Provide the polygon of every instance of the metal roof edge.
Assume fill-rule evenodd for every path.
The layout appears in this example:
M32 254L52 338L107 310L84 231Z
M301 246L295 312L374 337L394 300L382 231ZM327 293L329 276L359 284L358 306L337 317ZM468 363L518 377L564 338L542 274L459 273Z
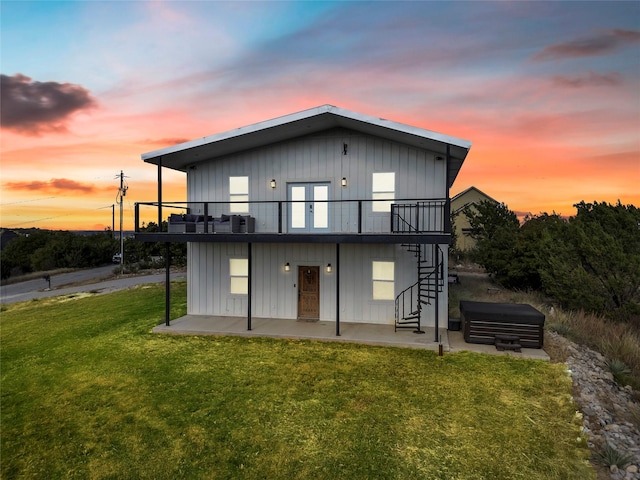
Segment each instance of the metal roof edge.
M280 126L297 121L315 117L325 114L330 114L352 120L359 121L392 130L425 138L456 146L467 150L471 148L472 143L469 141L413 126L340 108L329 104L325 104L301 111L259 122L227 131L211 135L141 154L142 160L147 161L165 155L169 155L181 151L190 149L240 136L247 135L258 131Z

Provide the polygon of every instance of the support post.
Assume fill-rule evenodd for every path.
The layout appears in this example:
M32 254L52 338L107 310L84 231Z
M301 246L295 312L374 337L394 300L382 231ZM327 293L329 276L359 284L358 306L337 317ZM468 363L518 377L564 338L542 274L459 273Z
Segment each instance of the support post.
M158 188L158 231L162 233L162 157L159 157L158 164L157 176Z
M418 324L414 333L417 334L425 334L425 331L421 329L422 311L422 307L420 303L421 302L422 274L421 268L422 262L422 256L423 244L416 244L418 250L416 254L417 256L418 287L417 295L418 309ZM413 305L414 303L413 294L413 290L411 290L411 300L410 304Z
M335 262L336 282L336 336L341 336L340 331L340 244L336 244L336 258Z
M165 246L165 324L168 328L170 325L170 310L171 306L170 297L170 243L166 241Z
M252 243L248 243L248 290L247 327L248 331L252 331L252 314L251 310L252 300Z
M433 243L433 254L435 261L435 270L434 274L435 284L435 336L434 341L437 342L439 341L439 264L438 245Z

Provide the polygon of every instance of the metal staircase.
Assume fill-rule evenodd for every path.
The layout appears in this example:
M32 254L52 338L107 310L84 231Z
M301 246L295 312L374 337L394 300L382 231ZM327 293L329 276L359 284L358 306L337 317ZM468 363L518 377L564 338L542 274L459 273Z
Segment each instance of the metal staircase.
M443 291L444 283L444 255L439 245L435 244L401 244L407 251L413 253L417 261L417 281L399 294L395 301L395 332L399 329L412 329L416 333L421 334L426 333L421 329L422 311L425 305L431 305L439 293ZM419 205L392 205L392 231L400 233L411 232L421 233L420 225L428 225L422 212L424 206Z
M442 292L444 283L444 271L443 253L439 245L419 244L402 244L408 251L414 253L417 260L417 272L418 280L399 294L395 301L395 330L402 329L413 329L415 333L426 333L421 329L422 311L425 305L431 305L438 293Z

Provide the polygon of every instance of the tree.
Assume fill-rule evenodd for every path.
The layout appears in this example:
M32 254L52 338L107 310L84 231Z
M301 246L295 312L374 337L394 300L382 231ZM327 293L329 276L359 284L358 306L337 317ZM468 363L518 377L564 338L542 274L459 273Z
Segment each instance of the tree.
M494 275L497 281L507 286L512 286L509 274L516 250L519 222L516 215L503 203L497 203L486 200L464 208L463 213L467 216L470 226L470 236L476 240L475 256L478 262L490 273Z
M541 267L546 261L542 247L543 243L548 236L554 238L561 236L566 223L556 212L552 214L542 213L538 215L527 215L518 231L515 251L509 270L509 283L523 289L539 290L542 288Z
M34 271L43 271L58 268L80 268L93 267L110 263L113 254L117 247L117 241L113 239L110 231L87 236L80 235L66 231L35 230L11 241L3 250L1 258L2 266L2 278L7 278L13 273L28 273Z
M568 221L560 235L547 235L543 248L546 260L542 265L541 274L544 291L559 300L567 308L583 309L627 318L634 313L640 313L640 210L632 205L624 206L619 202L615 205L595 202L591 204L583 201L575 205L578 213Z

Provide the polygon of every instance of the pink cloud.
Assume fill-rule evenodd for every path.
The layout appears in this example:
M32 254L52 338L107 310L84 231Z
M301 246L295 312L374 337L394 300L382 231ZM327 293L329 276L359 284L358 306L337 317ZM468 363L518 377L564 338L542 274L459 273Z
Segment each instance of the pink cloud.
M81 183L70 179L60 178L54 178L47 182L39 181L9 182L5 183L5 188L12 190L40 191L50 193L72 192L89 193L93 193L96 189L94 185Z

